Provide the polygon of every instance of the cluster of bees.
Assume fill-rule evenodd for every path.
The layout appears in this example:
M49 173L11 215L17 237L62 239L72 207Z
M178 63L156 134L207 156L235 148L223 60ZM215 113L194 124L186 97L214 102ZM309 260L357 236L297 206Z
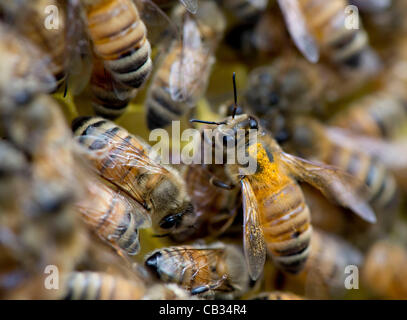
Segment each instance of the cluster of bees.
M407 5L405 1L345 0L173 0L0 0L0 298L4 299L309 299L368 298L407 299L407 237L404 202L407 185ZM201 138L206 150L220 148L226 153L229 145L243 145L243 152L257 164L254 174L238 162L205 164L165 164L145 138L152 129L167 129L178 119L186 128L213 129L215 139ZM348 27L349 9L356 10L357 28ZM356 267L352 288L346 287L349 266ZM255 132L255 140L236 131ZM56 266L57 276L46 271L49 266ZM56 276L50 289L46 284L50 276Z

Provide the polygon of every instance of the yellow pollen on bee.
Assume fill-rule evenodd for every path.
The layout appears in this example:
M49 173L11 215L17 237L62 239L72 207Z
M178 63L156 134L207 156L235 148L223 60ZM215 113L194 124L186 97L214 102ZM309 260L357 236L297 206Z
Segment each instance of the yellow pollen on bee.
M279 184L284 183L288 178L281 170L278 165L275 161L271 162L266 152L261 143L257 143L256 145L252 145L248 147L248 152L251 157L257 158L258 167L262 169L255 173L255 179L262 181L266 183ZM255 155L257 151L257 156Z

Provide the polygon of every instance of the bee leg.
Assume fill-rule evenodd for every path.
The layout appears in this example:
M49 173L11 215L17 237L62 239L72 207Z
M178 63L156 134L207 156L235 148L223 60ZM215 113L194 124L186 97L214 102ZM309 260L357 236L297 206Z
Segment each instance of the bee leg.
M213 176L210 179L210 183L215 186L220 188L228 190L232 190L234 187L234 185L230 185L220 180Z
M211 284L204 285L196 287L192 289L191 290L191 294L194 295L201 294L215 289L219 287L223 284L227 277L225 274L221 279Z

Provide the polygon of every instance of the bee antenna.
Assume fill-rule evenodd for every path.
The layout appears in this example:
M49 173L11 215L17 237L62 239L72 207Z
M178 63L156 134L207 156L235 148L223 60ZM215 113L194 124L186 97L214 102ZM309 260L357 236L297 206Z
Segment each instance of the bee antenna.
M234 98L234 107L232 117L233 120L235 116L237 111L237 95L236 78L236 74L237 73L233 72L233 82Z
M225 121L221 122L207 121L195 119L190 119L189 121L192 123L199 123L208 124L217 125L226 124L226 122Z

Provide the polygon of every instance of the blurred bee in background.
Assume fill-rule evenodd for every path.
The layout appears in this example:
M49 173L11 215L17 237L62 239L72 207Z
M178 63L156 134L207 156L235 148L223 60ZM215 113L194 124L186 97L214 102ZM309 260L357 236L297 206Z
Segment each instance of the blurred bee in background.
M272 291L274 292L266 292L258 294L254 299L255 300L304 300L304 298L290 292Z
M315 63L319 60L320 52L336 65L368 74L375 74L379 69L380 64L378 58L370 47L367 33L359 24L359 28L346 28L346 22L347 16L345 11L347 4L346 0L321 1L315 0L279 0L278 2L284 16L288 30L296 46L309 61Z
M133 0L81 0L84 9L85 23L87 31L92 43L94 52L99 59L103 60L105 68L110 72L115 81L131 88L139 88L144 84L152 70L151 49L150 44L147 38L147 29Z
M269 0L219 0L225 9L226 9L233 13L239 20L246 21L256 19L261 13L265 11L268 5Z
M403 100L385 91L380 91L369 95L365 96L353 102L343 111L338 113L331 121L332 125L347 129L358 134L370 136L375 138L390 139L396 137L407 123L407 109Z
M308 63L300 59L291 56L286 59L278 59L272 65L259 67L250 72L248 81L248 85L244 95L245 101L249 110L259 117L261 124L275 135L277 141L282 142L288 139L287 132L285 128L287 120L294 114L305 114L314 113L322 110L324 85L320 80L321 75L318 70Z
M286 40L288 35L286 33L284 22L281 16L277 14L276 10L264 11L255 21L251 21L251 20L240 23L228 30L225 36L225 43L230 47L235 50L238 56L246 59L250 62L253 62L255 58L261 57L270 58L270 56L281 53L287 45Z
M63 283L62 293L60 293L60 298L67 300L141 300L144 296L147 290L144 283L140 278L138 281L124 278L120 276L99 272L73 272L65 276Z
M72 92L76 94L82 90L89 80L91 63L90 64L90 50L87 38L83 31L82 21L79 12L79 1L77 0L67 2L59 0L36 0L32 1L18 0L12 4L7 1L3 1L0 5L3 21L8 24L24 36L31 40L44 54L48 55L46 66L51 74L55 77L56 85L53 89L55 90L64 87L64 95L67 92L68 82ZM58 8L57 15L53 20L56 26L48 27L45 25L49 19L50 12L46 9L52 6Z
M150 218L146 213L145 209L137 202L131 199L109 187L95 177L87 180L86 187L86 197L77 203L76 207L82 218L92 231L105 241L111 244L115 248L124 250L128 255L134 255L138 253L140 248L138 229L142 227L148 227L152 224Z
M298 118L293 121L292 127L293 131L292 138L293 148L299 156L312 160L321 162L341 168L354 176L356 181L360 181L369 187L369 193L368 200L372 206L376 208L378 212L385 211L386 220L390 218L389 211L394 213L398 206L398 196L397 185L393 176L378 160L363 152L363 148L350 148L331 132L335 128L326 127L316 120L309 118Z
M287 272L298 273L303 267L307 259L312 228L310 222L310 212L304 200L303 194L296 180L303 180L321 191L329 198L341 205L349 208L364 219L370 222L375 222L375 216L366 201L364 188L360 188L357 180L336 168L308 161L283 152L275 140L261 128L257 120L253 117L245 114L236 116L234 114L221 122L209 122L198 120L190 120L196 122L207 123L209 128L214 130L215 141L206 137L208 148L219 148L225 152L229 150L224 146L237 146L235 153L242 152L255 160L257 165L255 173L249 173L247 164L240 164L236 160L234 165L226 163L225 167L227 174L235 186L240 184L241 188L244 217L244 249L250 275L252 279L257 279L262 271L266 256L266 245L275 264ZM237 129L244 129L245 135L237 136ZM253 129L255 139L248 136ZM236 90L235 92L235 106L237 105Z
M388 240L379 240L372 245L366 255L362 271L362 280L365 286L366 286L371 290L374 295L388 299L407 299L407 285L404 279L406 279L406 270L405 266L407 262L407 254L406 247L396 242Z
M209 246L201 245L172 247L159 249L151 253L146 257L145 264L150 269L164 282L173 282L178 284L184 288L191 291L191 295L200 295L206 297L231 298L240 296L247 291L250 280L247 271L242 252L234 246L221 243L215 243Z
M148 145L139 138L131 135L124 129L109 121L99 117L79 117L73 121L72 128L79 142L86 148L85 155L92 163L96 171L100 176L109 181L129 196L138 202L151 217L155 231L162 236L180 232L193 226L195 219L194 210L186 190L184 182L178 171L168 166L158 164L159 160Z
M346 277L345 268L350 265L361 266L363 262L363 256L360 251L344 240L334 235L315 229L311 239L311 248L309 257L302 272L297 275L284 275L285 279L283 281L284 290L291 290L295 288L295 292L311 299L317 299L338 298L343 297L346 291L344 283Z
M172 42L160 62L149 89L145 104L147 112L147 125L150 130L167 126L174 120L178 119L194 106L199 99L205 93L212 65L215 61L213 54L225 28L224 17L214 2L203 2L193 20L181 5L176 7L172 16L176 24L182 26L182 42L175 38Z

